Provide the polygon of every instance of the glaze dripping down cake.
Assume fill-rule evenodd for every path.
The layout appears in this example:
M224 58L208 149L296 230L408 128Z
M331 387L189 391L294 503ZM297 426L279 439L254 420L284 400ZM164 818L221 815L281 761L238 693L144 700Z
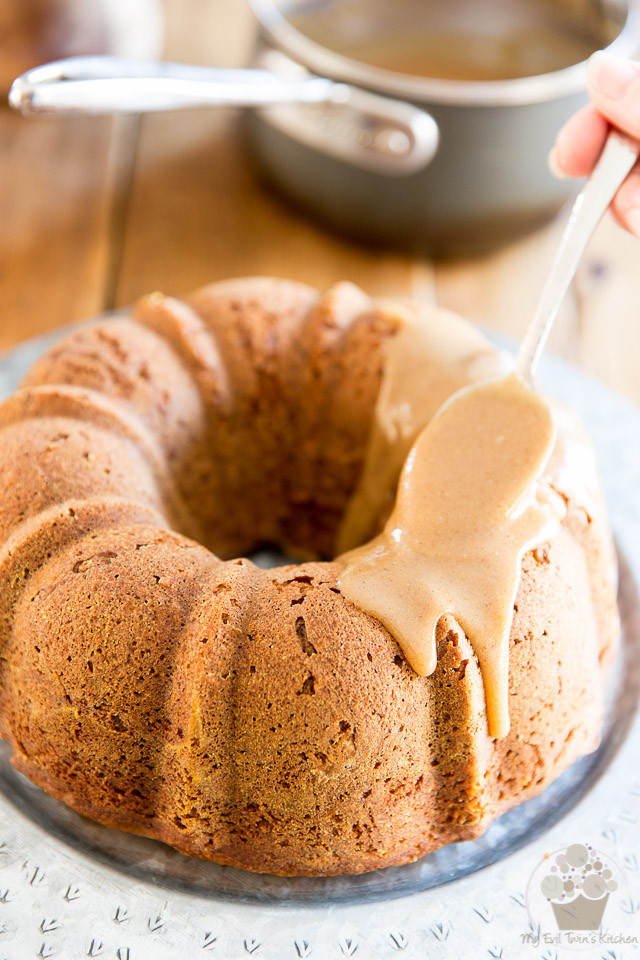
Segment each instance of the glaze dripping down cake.
M0 539L1 545L0 728L18 771L77 811L104 824L162 840L185 853L257 871L289 875L355 873L408 862L447 843L479 836L500 813L536 794L599 741L604 671L611 659L618 632L613 549L590 448L566 411L556 410L557 440L538 482L562 506L551 534L523 555L507 637L505 687L509 732L488 725L486 680L474 644L451 612L436 620L433 671L421 676L394 634L351 598L346 572L353 549L379 535L393 512L402 464L442 403L461 386L503 373L502 360L475 330L452 314L376 302L348 283L323 292L285 280L249 278L210 285L179 301L153 293L128 316L85 325L65 337L34 365L18 391L0 406ZM267 544L305 561L264 571L244 557Z

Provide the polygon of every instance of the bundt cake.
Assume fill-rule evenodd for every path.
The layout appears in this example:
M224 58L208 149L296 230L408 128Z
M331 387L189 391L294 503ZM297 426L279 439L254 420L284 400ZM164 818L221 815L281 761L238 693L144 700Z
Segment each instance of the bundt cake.
M381 555L375 544L407 513L414 456L443 402L463 385L504 374L504 361L470 325L442 310L373 301L350 283L324 292L284 280L253 278L213 284L180 301L156 293L142 300L130 315L83 325L58 342L29 372L20 389L0 406L0 541L1 545L0 728L18 771L78 812L107 825L162 840L185 853L257 871L288 875L356 873L409 862L446 843L477 837L502 812L541 791L571 763L599 743L604 670L612 656L618 632L613 549L590 448L567 411L555 407L545 455L535 468L535 502L554 514L554 526L540 528L535 546L522 543L503 652L503 711L488 717L490 683L461 610L445 607L425 641L434 649L428 676L375 607L353 601L362 585L362 562ZM473 434L464 449L436 457L444 512L453 513L447 478L460 498L460 457L477 495ZM302 562L264 570L243 556L272 545ZM431 543L453 569L458 561L436 527ZM405 576L403 597L416 608L411 582Z

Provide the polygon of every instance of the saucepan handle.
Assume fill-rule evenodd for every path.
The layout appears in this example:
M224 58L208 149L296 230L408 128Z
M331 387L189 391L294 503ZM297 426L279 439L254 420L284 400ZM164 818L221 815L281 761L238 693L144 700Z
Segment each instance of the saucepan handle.
M431 115L415 106L311 74L273 50L270 62L258 69L222 69L164 62L147 62L107 56L74 57L36 67L14 80L9 96L9 104L26 115L50 114L75 115L148 112L217 106L268 108L272 122L281 127L293 123L297 137L318 149L364 167L392 175L408 175L426 166L437 152L438 128Z

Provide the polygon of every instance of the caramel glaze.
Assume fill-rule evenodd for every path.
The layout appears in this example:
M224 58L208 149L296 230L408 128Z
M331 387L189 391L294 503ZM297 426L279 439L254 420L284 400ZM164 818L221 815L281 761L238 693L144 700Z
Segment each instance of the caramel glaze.
M400 419L401 397L413 396L421 351L418 344L439 339L439 361L424 379L438 379L441 390L496 366L500 361L478 334L466 331L463 340L452 316L438 312L415 319L397 335L388 359L388 375L379 403L377 426L361 485L350 506L340 539L344 545L366 531L377 515L397 459L409 448L400 476L395 503L379 536L342 556L341 588L348 599L382 622L399 643L410 665L420 675L430 675L436 668L436 627L442 615L452 614L472 642L483 676L490 734L498 739L508 734L508 644L523 555L554 536L566 511L564 499L553 489L550 476L566 468L573 445L566 435L558 444L555 419L545 399L516 373L485 379L454 392L434 414L433 406L443 398L438 390L431 405L413 401ZM380 461L383 436L388 443L387 457Z
M493 349L481 333L456 314L431 305L400 304L386 304L389 322L397 331L387 344L385 367L363 471L355 494L349 502L337 539L337 553L341 554L357 546L378 532L381 518L390 512L402 466L415 439L446 400L460 388L474 381L496 377L508 370L506 358Z

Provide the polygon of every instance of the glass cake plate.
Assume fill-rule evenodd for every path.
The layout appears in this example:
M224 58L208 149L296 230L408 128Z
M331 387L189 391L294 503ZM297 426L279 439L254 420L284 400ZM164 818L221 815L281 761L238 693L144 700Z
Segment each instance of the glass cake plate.
M640 774L635 765L640 752L640 730L636 713L640 689L640 602L635 583L640 577L640 413L623 399L557 359L547 357L542 376L550 392L579 409L596 444L619 548L622 645L608 682L606 719L599 749L580 760L543 793L502 816L479 839L447 846L407 866L389 868L355 877L287 878L255 874L186 857L161 843L105 828L77 815L26 780L10 766L6 745L0 743L0 960L20 960L27 957L116 957L121 960L188 958L215 951L218 957L344 957L425 956L468 956L469 936L478 944L478 956L544 956L545 943L523 946L522 937L529 928L524 899L527 878L544 852L576 841L589 842L610 855L633 878L633 857L640 852ZM0 396L12 392L24 371L54 338L43 338L20 346L0 359ZM630 894L629 923L636 926L640 907Z

